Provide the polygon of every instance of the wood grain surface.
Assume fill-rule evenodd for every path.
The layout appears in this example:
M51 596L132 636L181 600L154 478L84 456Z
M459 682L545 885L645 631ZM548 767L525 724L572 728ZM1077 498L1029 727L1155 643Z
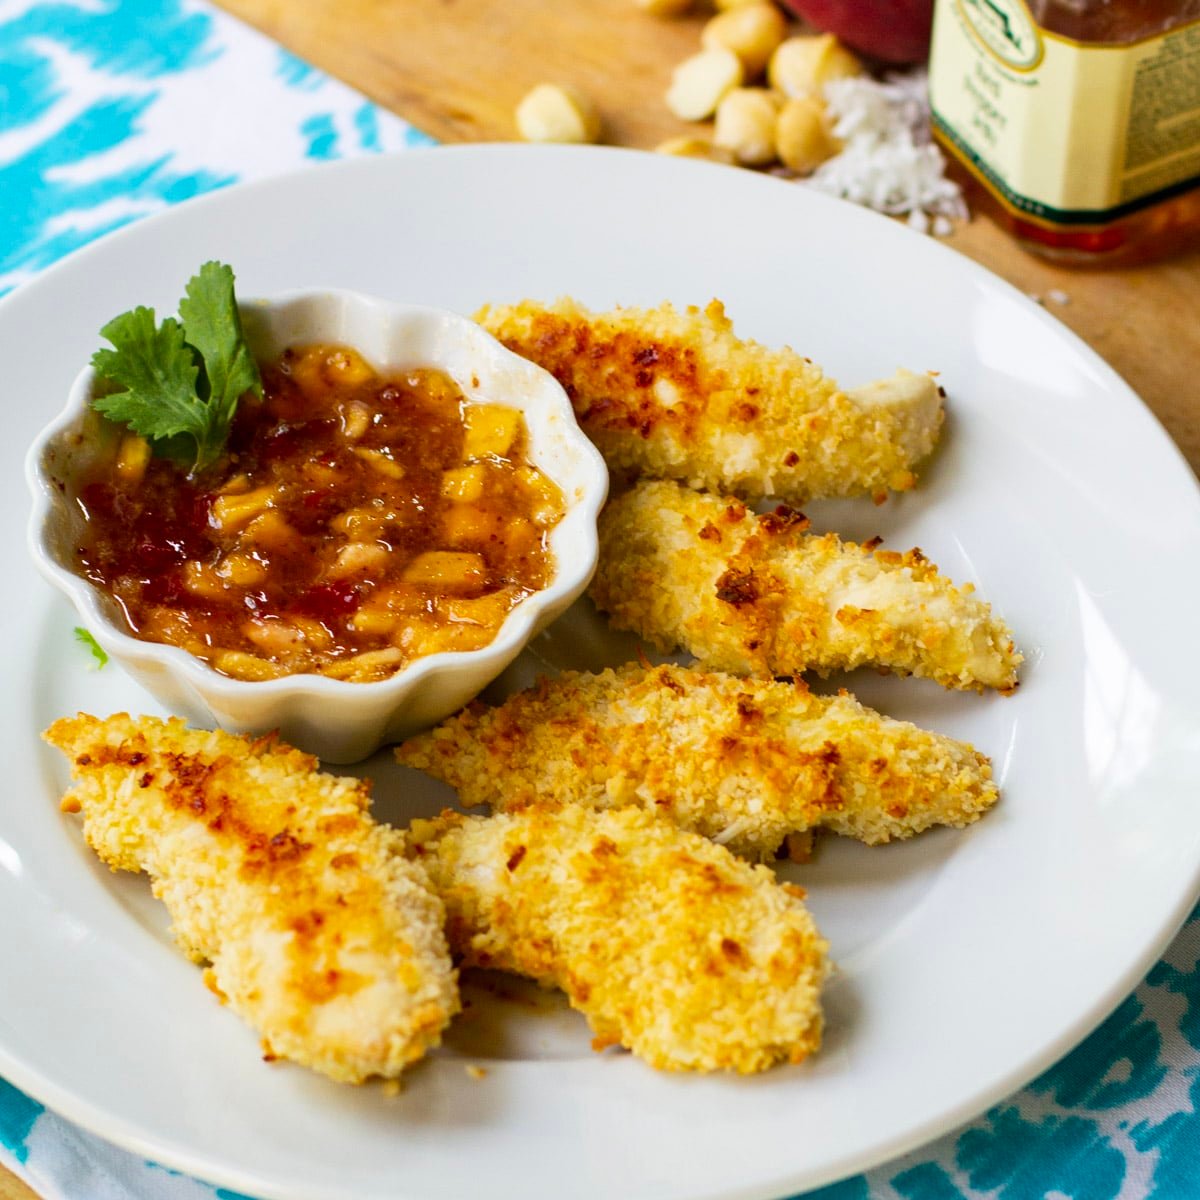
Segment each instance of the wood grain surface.
M444 142L514 140L513 109L527 89L546 79L573 84L593 96L603 113L607 143L648 149L667 137L692 130L667 112L662 99L674 64L695 51L706 12L668 20L649 17L628 0L220 0L221 5L290 49ZM1141 268L1097 272L1061 269L1028 256L985 217L977 217L948 240L952 246L1046 303L1046 308L1095 348L1149 404L1197 472L1200 468L1200 253ZM0 1166L0 1200L37 1200L36 1195ZM1067 300L1060 304L1046 298L1057 292Z
M0 1164L0 1200L39 1200L38 1196L19 1179Z

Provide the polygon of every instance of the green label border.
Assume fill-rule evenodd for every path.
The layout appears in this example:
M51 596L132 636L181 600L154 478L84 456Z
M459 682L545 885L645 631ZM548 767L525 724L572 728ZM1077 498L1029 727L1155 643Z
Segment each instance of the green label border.
M931 111L931 122L935 131L943 137L955 153L1007 207L1017 212L1048 223L1071 226L1101 225L1132 214L1200 186L1199 173L1154 192L1113 207L1101 209L1060 209L1015 192L999 179L993 170L936 111Z

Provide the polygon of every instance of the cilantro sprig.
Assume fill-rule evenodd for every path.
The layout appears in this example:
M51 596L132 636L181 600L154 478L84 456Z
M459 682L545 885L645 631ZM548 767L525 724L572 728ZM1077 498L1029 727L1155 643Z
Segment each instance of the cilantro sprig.
M154 309L140 306L111 319L99 332L113 347L95 352L91 363L98 377L117 389L93 400L94 408L148 440L154 453L180 461L196 473L213 464L223 451L239 398L250 390L261 397L262 386L257 365L245 341L234 293L234 273L229 266L215 261L205 263L188 283L179 306L179 320L169 316L157 324Z

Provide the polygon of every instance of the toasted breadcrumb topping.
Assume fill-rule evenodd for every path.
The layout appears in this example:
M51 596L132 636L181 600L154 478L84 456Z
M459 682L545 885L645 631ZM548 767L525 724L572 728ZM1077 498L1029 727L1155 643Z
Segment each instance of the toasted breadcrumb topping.
M644 482L609 500L600 517L600 560L590 593L618 629L632 630L665 652L682 647L713 668L749 675L794 675L810 669L820 674L872 664L900 674L924 676L950 688L1013 690L1021 660L1010 631L968 583L958 588L916 549L901 553L809 533L804 517L788 509L758 516L736 500L697 492L672 482Z
M515 305L486 305L474 318L510 349L553 373L570 397L581 426L598 447L614 473L681 480L689 485L734 494L753 502L772 497L798 504L814 497L884 494L913 487L916 467L934 448L943 419L941 395L930 375L901 371L889 379L844 392L811 361L789 348L775 350L737 337L720 301L679 311L668 303L654 309L622 308L596 314L567 297L549 305L527 300Z
M623 1044L657 1069L756 1072L779 1062L799 1062L819 1047L822 1024L819 992L829 970L826 945L799 899L776 881L769 868L747 864L725 849L636 808L597 812L577 805L554 811L535 809L483 818L445 812L437 821L415 821L409 835L413 855L425 864L446 905L451 946L467 965L510 970L563 990L592 1026L595 1047Z
M529 806L581 803L594 808L642 807L753 859L771 860L787 838L821 827L874 844L910 836L937 824L960 827L974 821L998 799L989 761L970 746L867 709L844 691L835 696L815 696L803 685L667 665L651 668L630 665L596 674L569 672L515 695L494 709L475 703L431 731L412 738L395 750L399 762L421 769L456 788L462 803L512 812Z
M393 1076L434 1046L460 1002L443 931L444 912L421 867L403 857L403 836L369 817L369 784L319 773L316 759L268 738L258 739L187 729L183 721L118 715L102 720L82 714L54 722L44 737L69 757L76 782L62 803L65 811L83 811L84 836L97 855L114 870L146 871L172 918L174 939L192 959L211 964L203 982L261 1034L265 1057L290 1059L344 1082Z

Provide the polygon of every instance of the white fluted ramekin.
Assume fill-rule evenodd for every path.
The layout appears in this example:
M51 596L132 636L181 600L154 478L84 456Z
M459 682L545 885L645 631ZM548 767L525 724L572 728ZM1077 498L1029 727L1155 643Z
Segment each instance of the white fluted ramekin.
M181 648L132 637L115 602L80 575L75 555L85 525L76 497L76 483L118 432L90 408L95 378L89 367L76 378L64 410L37 438L26 459L26 473L35 500L28 537L33 558L44 577L66 595L103 649L167 708L200 726L216 723L230 731L259 734L277 730L286 741L334 763L353 762L456 711L496 677L535 635L563 612L586 588L597 561L596 517L606 495L608 475L599 454L578 427L566 394L551 374L510 352L473 322L447 311L396 303L347 291L320 289L240 304L247 340L260 362L275 357L290 345L323 342L352 346L383 374L427 366L449 373L468 398L520 409L529 431L528 458L563 490L566 513L549 535L556 568L551 583L512 608L491 644L475 650L437 653L415 659L382 682L352 683L306 673L253 683L222 675Z

